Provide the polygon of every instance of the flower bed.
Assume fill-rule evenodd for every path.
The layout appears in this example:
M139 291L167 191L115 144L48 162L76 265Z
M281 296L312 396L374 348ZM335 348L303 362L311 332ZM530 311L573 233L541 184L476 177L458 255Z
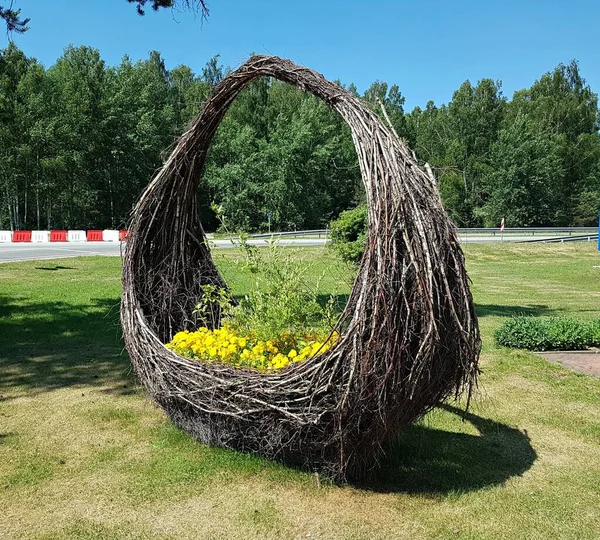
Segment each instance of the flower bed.
M261 340L252 335L242 335L226 323L222 328L211 330L206 327L202 327L193 332L183 331L176 334L166 346L182 357L203 361L228 363L238 368L243 367L265 372L287 368L290 364L301 362L317 354L327 351L337 340L339 336L336 331L327 336L315 332L298 335L287 333L270 340Z

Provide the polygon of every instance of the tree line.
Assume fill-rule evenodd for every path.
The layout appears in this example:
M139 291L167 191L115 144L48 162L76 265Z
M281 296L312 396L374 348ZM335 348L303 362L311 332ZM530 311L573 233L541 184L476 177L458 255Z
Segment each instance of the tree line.
M509 226L585 226L597 223L600 200L600 117L597 98L580 74L577 62L573 61L567 65L560 64L553 71L546 73L529 88L515 92L511 101L501 95L501 83L484 78L474 86L468 81L461 85L448 105L436 106L432 101L423 109L417 108L407 116L407 136L420 158L428 161L435 167L443 200L454 221L461 226L497 226L504 216Z
M0 52L0 228L113 228L125 226L133 204L176 140L197 113L212 87L228 73L217 56L209 60L199 75L184 65L168 70L159 52L151 52L147 59L133 62L126 56L117 67L107 66L95 48L69 46L53 66L46 68L11 44ZM463 83L448 104L428 103L424 109L404 110L404 99L398 86L376 81L361 95L378 113L382 103L395 130L435 172L445 206L458 226L497 226L503 216L509 226L562 225L589 225L595 223L600 203L600 120L597 97L581 77L576 61L556 68L508 100L502 95L500 83L489 79ZM314 97L278 81L266 78L253 82L235 102L216 133L198 194L199 207L207 230L219 226L210 204L220 205L229 227L249 230L322 228L343 210L359 203L364 197L357 160L347 126L338 115ZM346 89L358 96L357 88L350 83Z

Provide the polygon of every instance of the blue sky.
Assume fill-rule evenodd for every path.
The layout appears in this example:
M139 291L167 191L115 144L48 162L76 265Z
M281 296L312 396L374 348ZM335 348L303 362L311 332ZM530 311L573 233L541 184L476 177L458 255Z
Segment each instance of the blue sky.
M473 82L485 77L502 81L504 95L511 97L514 91L528 86L559 63L579 59L581 72L595 92L600 92L600 47L598 42L599 0L506 0L495 2L468 0L362 0L209 0L210 18L203 22L189 13L164 10L155 14L150 8L145 17L138 17L134 6L123 0L15 0L15 6L32 19L29 33L12 36L19 47L50 67L68 44L88 45L99 49L104 60L110 65L116 65L125 53L134 59L145 58L150 50L160 50L169 68L185 63L199 73L208 59L219 53L223 64L236 67L252 52L283 56L322 72L327 78L355 84L362 93L372 81L380 80L399 85L409 110L432 99L437 103L448 102L461 83L468 78ZM1 36L0 47L6 46L6 37Z

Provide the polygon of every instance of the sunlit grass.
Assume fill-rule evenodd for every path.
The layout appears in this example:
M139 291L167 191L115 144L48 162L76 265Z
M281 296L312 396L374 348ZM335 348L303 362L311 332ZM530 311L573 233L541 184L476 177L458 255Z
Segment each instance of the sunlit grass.
M480 386L470 413L463 419L457 403L433 411L420 423L407 429L389 450L380 473L363 486L333 486L303 472L248 455L203 446L178 429L143 394L133 378L119 332L120 262L118 258L82 258L0 265L0 538L341 538L345 539L398 538L598 538L600 519L600 381L550 364L534 354L497 348L490 336L504 318L521 312L536 315L566 315L584 319L600 316L600 269L600 256L593 245L493 245L467 245L465 249L484 341ZM324 292L343 296L350 288L349 273L325 247L293 251L307 263L314 280L321 276ZM236 294L243 294L248 283L236 281L235 252L220 250L215 257Z

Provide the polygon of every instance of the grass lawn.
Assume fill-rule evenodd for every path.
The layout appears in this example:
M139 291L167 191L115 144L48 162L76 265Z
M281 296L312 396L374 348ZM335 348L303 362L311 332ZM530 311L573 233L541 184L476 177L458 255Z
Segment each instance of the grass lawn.
M203 446L175 428L144 395L132 375L119 331L120 259L95 257L0 264L0 538L70 539L157 538L165 539L332 538L348 539L489 538L598 538L600 534L600 379L569 372L531 353L496 348L490 336L503 318L513 314L566 315L582 318L600 317L600 259L594 245L467 244L465 248L484 341L480 386L474 403L464 422L457 403L448 403L405 431L389 451L378 479L365 486L318 485L314 476L254 457ZM314 261L314 273L335 265L334 279L325 280L327 288L342 298L348 290L347 275L325 248L302 249L304 259ZM231 252L219 252L216 258L229 280L235 280ZM243 294L245 283L233 284Z

